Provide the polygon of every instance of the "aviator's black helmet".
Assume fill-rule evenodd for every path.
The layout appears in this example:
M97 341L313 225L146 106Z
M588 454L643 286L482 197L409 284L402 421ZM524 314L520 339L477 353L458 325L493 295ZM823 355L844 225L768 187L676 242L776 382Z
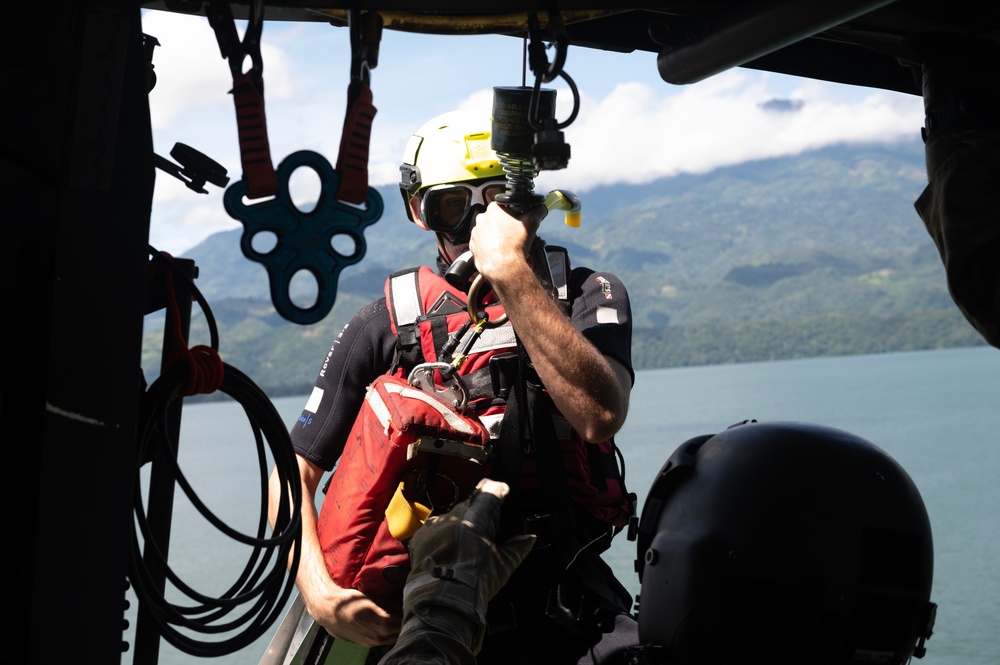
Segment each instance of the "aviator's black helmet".
M644 504L637 531L637 569L640 579L639 632L644 662L677 665L793 664L798 665L900 665L924 654L924 640L930 636L936 607L930 602L933 562L931 530L923 501L908 474L887 453L858 436L827 427L800 423L747 421L715 435L698 437L683 444L662 467Z

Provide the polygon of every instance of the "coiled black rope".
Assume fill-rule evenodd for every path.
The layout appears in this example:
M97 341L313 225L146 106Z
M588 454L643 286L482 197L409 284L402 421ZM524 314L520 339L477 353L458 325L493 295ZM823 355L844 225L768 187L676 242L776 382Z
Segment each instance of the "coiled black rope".
M168 406L191 391L191 386L204 386L206 381L191 376L200 372L201 362L184 362L192 356L183 349L176 356L182 360L172 364L156 379L143 396L134 495L134 511L129 576L142 606L155 621L162 637L175 647L193 656L216 657L241 650L263 635L278 618L293 590L300 550L302 493L298 467L287 429L272 402L250 378L237 369L220 361L221 381L208 382L241 404L253 431L260 475L260 512L255 535L244 534L223 522L199 499L177 462L176 432L171 432ZM203 595L184 582L169 565L148 525L139 473L144 461L155 457L157 463L167 463L175 481L202 516L226 536L253 548L240 576L225 592L216 597ZM267 449L271 455L282 489L274 525L268 538L268 486ZM218 337L211 311L192 283L187 285L204 311L211 331L213 351ZM183 604L167 601L162 586L165 578L191 602ZM182 276L167 256L151 250L155 263L168 265L171 277ZM211 635L213 639L199 640L196 634ZM193 355L213 355L203 350ZM171 314L168 298L168 326Z

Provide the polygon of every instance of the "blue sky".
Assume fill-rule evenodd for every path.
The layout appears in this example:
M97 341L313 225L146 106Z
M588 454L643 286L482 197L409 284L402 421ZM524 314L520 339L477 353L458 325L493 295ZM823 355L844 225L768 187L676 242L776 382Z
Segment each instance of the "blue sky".
M627 54L571 47L564 68L581 90L579 117L564 131L573 153L567 169L540 174L535 183L539 191L561 186L582 195L595 185L644 182L683 172L698 173L749 160L792 154L838 142L899 141L917 137L924 116L920 97L734 68L688 87L667 84L658 76L655 53L639 52ZM491 109L493 86L521 85L523 42L518 39L498 35L462 36L424 35L385 30L371 84L377 113L374 121L369 169L371 185L395 183L404 146L411 133L432 116L457 108ZM152 57L158 81L150 96L155 151L166 158L175 142L187 143L223 165L234 182L242 176L229 70L206 18L145 10L142 29L160 42ZM265 22L262 39L268 137L274 165L297 150L316 150L336 164L344 115L350 64L349 31L323 23L273 22ZM150 239L154 247L179 255L215 232L241 227L223 209L221 189L211 187L209 195L196 194L163 172L157 174ZM293 196L307 200L318 187L301 168L292 179ZM546 86L557 90L557 119L568 118L572 98L561 78ZM765 103L777 99L797 100L797 112L767 110ZM402 203L391 198L386 207Z

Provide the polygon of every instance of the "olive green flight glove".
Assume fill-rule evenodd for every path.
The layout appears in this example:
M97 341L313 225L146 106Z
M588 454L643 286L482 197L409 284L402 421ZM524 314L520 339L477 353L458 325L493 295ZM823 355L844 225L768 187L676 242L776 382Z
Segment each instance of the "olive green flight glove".
M402 642L407 631L429 629L449 636L468 646L474 655L479 653L486 631L486 611L489 602L528 554L535 540L533 535L516 536L499 545L494 542L499 524L501 505L510 488L504 483L483 478L467 501L458 505L448 514L429 518L413 537L409 545L412 568L404 590Z

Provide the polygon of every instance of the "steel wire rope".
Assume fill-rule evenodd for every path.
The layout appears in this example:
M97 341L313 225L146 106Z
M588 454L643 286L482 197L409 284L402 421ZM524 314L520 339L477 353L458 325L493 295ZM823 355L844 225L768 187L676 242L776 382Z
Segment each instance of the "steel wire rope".
M187 286L203 310L210 331L211 347L175 349L172 355L181 360L168 365L143 396L138 434L139 444L135 483L129 576L142 607L148 609L163 638L182 651L199 657L216 657L238 651L263 635L278 618L293 590L299 558L301 534L301 486L298 468L287 430L272 402L247 375L217 358L218 332L210 307L193 283L176 267L170 257L150 248L154 264L167 267L168 319L165 334L178 331L172 279L178 277L187 281ZM255 536L245 534L225 523L204 504L180 468L170 426L169 406L181 396L217 390L229 395L241 405L253 431L260 477L260 507ZM236 581L223 594L213 597L198 592L177 575L149 527L142 492L140 470L155 454L157 462L164 462L191 503L210 524L230 538L253 548ZM267 537L268 473L265 440L282 486L276 519L271 536ZM162 581L167 580L192 603L184 605L167 600ZM199 640L184 631L209 635L236 633L222 640ZM253 605L231 620L220 622L248 602ZM206 371L209 377L195 376Z

